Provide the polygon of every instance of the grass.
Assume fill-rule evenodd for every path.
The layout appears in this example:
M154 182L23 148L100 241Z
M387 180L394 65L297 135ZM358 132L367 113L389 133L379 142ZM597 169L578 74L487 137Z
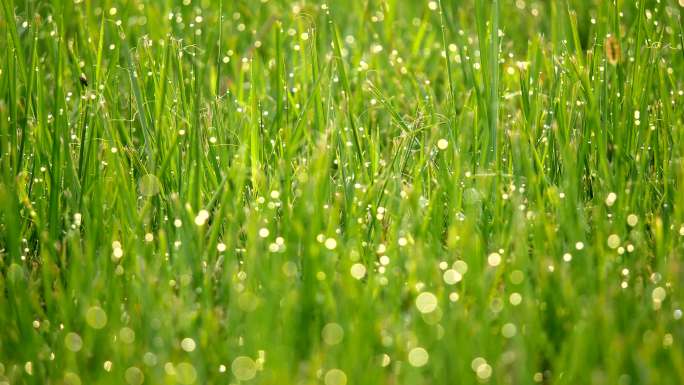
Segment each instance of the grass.
M343 0L326 2L273 0L164 1L114 0L0 1L0 384L419 384L679 384L684 376L683 264L684 248L684 71L682 1Z

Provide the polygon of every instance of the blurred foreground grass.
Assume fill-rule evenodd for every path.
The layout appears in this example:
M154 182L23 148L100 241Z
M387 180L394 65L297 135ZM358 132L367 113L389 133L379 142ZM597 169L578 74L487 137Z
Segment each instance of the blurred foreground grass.
M684 378L682 292L684 240L684 70L681 0L639 1L456 1L345 0L325 2L270 0L176 1L0 0L0 383L5 384L478 384L681 384Z

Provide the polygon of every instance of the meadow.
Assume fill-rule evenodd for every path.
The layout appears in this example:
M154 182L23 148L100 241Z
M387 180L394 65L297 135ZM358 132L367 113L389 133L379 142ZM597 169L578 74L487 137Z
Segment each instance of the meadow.
M181 384L322 384L506 384L678 385L684 383L683 313L684 247L684 0L328 0L0 0L0 385Z

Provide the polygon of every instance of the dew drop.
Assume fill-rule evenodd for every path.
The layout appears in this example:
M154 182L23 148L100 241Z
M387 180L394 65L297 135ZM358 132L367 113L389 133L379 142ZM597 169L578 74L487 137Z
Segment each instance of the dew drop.
M81 385L81 381L79 376L75 373L71 372L65 372L64 377L64 385Z
M343 340L344 334L344 330L339 324L335 323L329 323L324 326L322 330L321 335L325 343L330 346L339 344Z
M347 381L347 376L342 370L338 369L332 369L327 371L325 375L324 380L325 385L346 385Z
M184 385L189 385L195 383L197 376L197 372L194 366L187 362L181 362L174 368L172 365L167 368L165 365L165 370L175 373L177 381Z
M359 263L356 263L351 266L350 272L353 278L359 280L365 277L366 273L366 268L363 264Z
M194 351L196 347L196 343L195 342L192 338L186 337L181 342L181 347L184 351L189 352L190 352Z
M410 365L414 367L421 367L427 364L429 359L429 354L424 348L420 347L415 347L409 351L408 356L408 360Z
M107 315L101 307L97 306L93 306L88 309L86 313L86 321L89 326L95 329L101 329L105 327L107 323Z
M256 373L256 363L250 357L244 356L239 356L233 360L231 367L232 372L237 379L241 381L246 381L250 380L255 377Z
M142 371L138 368L133 366L134 367L129 367L125 372L124 376L126 381L129 385L141 385L144 381L144 375Z
M423 292L417 296L415 303L416 303L416 306L421 313L428 313L432 312L436 309L438 305L438 301L436 296L429 292Z
M83 343L82 339L78 334L71 332L70 332L66 334L65 339L65 344L68 350L72 351L73 352L77 352L81 350L83 345Z

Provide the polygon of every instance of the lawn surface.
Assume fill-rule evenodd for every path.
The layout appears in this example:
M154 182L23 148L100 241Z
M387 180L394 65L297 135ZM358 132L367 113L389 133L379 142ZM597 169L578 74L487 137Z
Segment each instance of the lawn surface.
M684 101L683 0L614 1L584 0L332 0L328 2L272 0L0 0L0 384L145 384L531 384L680 385L684 380L684 292Z

